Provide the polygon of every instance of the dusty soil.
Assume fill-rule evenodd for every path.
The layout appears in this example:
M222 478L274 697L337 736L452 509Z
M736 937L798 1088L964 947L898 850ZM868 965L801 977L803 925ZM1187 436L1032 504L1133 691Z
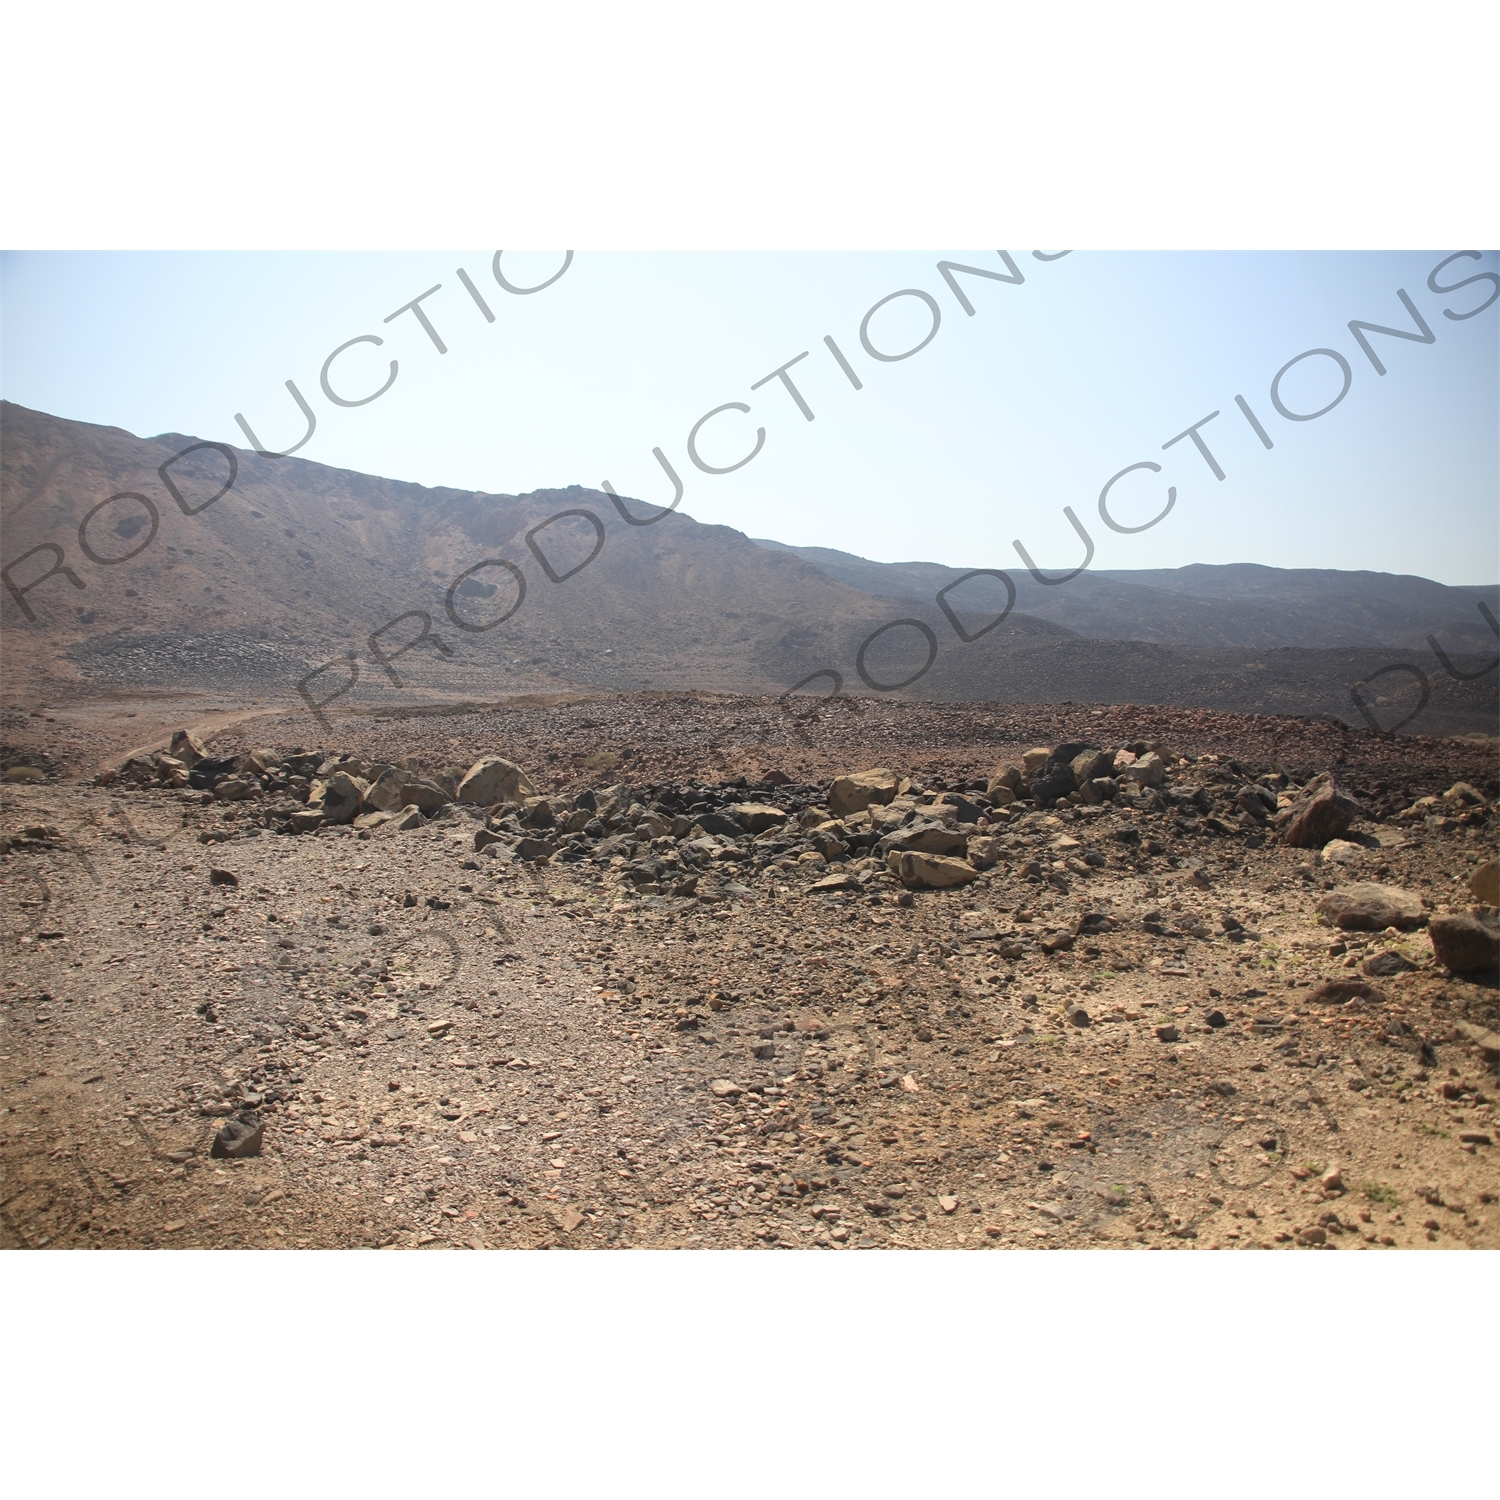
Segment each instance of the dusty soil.
M1278 765L1297 779L1331 768L1369 811L1345 867L1220 820L1222 831L1175 808L1030 811L1005 822L1003 860L960 891L908 893L871 860L847 891L813 892L813 883L861 862L717 857L699 895L639 894L611 863L508 864L474 855L474 820L458 815L384 838L336 828L290 837L268 831L254 802L219 805L202 793L47 781L4 788L4 832L29 830L0 863L4 918L0 1234L8 1247L1014 1247L1497 1246L1494 1062L1471 1039L1500 1019L1494 979L1455 978L1436 966L1426 934L1336 934L1313 911L1328 886L1375 879L1422 895L1433 912L1469 909L1468 876L1494 849L1494 743L1376 739L1322 723L1152 709L853 703L795 721L771 700L687 695L576 696L336 722L338 747L373 759L411 753L433 768L509 752L554 791L628 781L646 801L691 780L695 797L817 805L834 770L887 764L932 791L984 777L1001 756L1068 738L1165 740L1196 763L1172 774L1228 786ZM224 727L210 750L331 744L306 715ZM1316 987L1392 949L1415 965L1345 1004L1315 999ZM226 1115L253 1106L265 1123L260 1156L214 1160L208 1148ZM1402 820L1400 809L1463 779L1490 805ZM11 738L59 734L45 718L12 725ZM1049 953L1090 912L1109 923ZM1102 865L1055 870L1068 853L1101 853ZM725 785L775 769L791 784Z

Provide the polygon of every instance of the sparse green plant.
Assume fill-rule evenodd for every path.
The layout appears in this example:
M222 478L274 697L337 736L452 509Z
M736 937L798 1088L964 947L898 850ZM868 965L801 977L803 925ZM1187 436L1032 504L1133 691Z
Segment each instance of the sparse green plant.
M592 771L600 771L612 769L619 764L620 757L612 751L596 751L585 757L582 764L585 769Z
M1413 1126L1417 1133L1428 1135L1445 1139L1449 1139L1449 1131L1419 1121Z
M1371 1180L1361 1185L1360 1190L1366 1198L1375 1203L1379 1203L1391 1208L1400 1207L1400 1200L1394 1189L1390 1187Z

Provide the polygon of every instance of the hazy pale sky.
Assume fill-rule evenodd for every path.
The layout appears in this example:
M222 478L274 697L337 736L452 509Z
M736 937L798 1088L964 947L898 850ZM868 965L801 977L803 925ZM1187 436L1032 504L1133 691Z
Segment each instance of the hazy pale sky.
M1017 567L1016 537L1043 567L1075 567L1083 552L1062 511L1071 506L1096 543L1095 567L1144 568L1235 562L1417 573L1456 585L1500 579L1500 301L1466 319L1500 284L1486 280L1440 295L1427 278L1453 249L1419 252L1076 252L1055 260L1009 251L1023 285L954 273L972 317L937 268L940 259L1010 275L996 250L856 253L579 253L545 290L516 296L495 281L492 253L10 253L3 258L0 346L5 398L68 418L119 426L143 436L171 430L248 447L234 415L241 412L266 447L285 449L306 430L284 382L293 380L318 417L300 457L404 480L499 493L610 481L620 493L666 503L671 489L651 450L660 447L686 486L682 509L698 519L795 544L836 547L880 560L927 559L961 567ZM1334 350L1349 366L1348 394L1320 418L1291 421L1272 404L1271 381L1286 363L1311 349ZM910 358L878 360L862 344L861 321L883 297L922 291L938 309L937 332ZM866 333L875 350L899 354L928 336L935 318L927 300L907 294L873 312ZM1277 391L1289 412L1312 413L1337 397L1345 377L1336 359L1319 353L1293 366ZM1150 521L1176 486L1176 508L1149 531L1118 535L1099 520L1099 490L1114 473L1147 460L1163 469L1130 473L1111 493L1111 512L1123 526ZM1415 331L1402 289L1436 338L1429 345L1370 333L1382 377L1347 326L1352 319ZM564 264L561 253L506 252L500 270L517 287L546 281ZM337 406L320 387L322 363L340 345L367 334L335 360L329 384L348 400L378 390L395 358L400 371L386 393L363 406ZM701 460L724 469L765 441L743 468L710 475L690 461L687 435L704 414L735 401L701 429ZM1500 269L1500 255L1453 260L1436 278L1441 286ZM1190 438L1162 445L1217 410L1200 434L1226 476L1220 481ZM788 374L816 419L809 422L779 378L751 388L806 350ZM448 351L442 354L412 312L384 319L435 286L421 306ZM1275 446L1268 450L1234 402L1241 394ZM863 387L856 390L823 341L833 338ZM494 317L488 321L456 272L462 267Z

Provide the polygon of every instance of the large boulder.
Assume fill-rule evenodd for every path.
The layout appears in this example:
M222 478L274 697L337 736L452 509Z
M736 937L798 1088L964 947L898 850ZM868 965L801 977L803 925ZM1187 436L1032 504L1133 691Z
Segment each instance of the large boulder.
M1107 776L1112 768L1113 762L1113 755L1097 747L1087 746L1071 759L1070 768L1077 784L1078 789L1082 790L1088 782L1098 777Z
M404 807L379 826L379 832L383 835L397 833L419 828L423 825L422 812L414 805Z
M612 817L624 816L637 800L634 789L627 784L621 783L592 794L594 798L596 815L606 821Z
M978 878L978 872L966 860L912 852L893 852L895 860L894 872L907 888L950 889L964 885Z
M406 781L403 786L404 806L416 806L423 815L430 816L454 800L445 789L433 780L419 778Z
M1456 974L1485 973L1500 969L1500 926L1471 914L1452 914L1432 917L1428 930L1437 959Z
M201 741L191 730L180 729L172 735L168 754L190 767L207 756L207 751Z
M189 785L190 774L188 765L178 758L168 754L160 754L154 757L159 777L170 786L182 788Z
M882 838L876 846L881 853L910 852L934 855L962 857L966 854L967 842L965 835L941 822L933 820L921 820L908 825Z
M1119 780L1132 782L1145 787L1160 787L1165 779L1165 763L1160 755L1153 751L1144 753L1119 772Z
M379 811L395 814L406 804L404 793L408 778L407 774L390 767L374 781L365 795L364 803L367 811Z
M1308 782L1292 805L1278 814L1276 821L1283 842L1291 847L1320 848L1330 840L1341 837L1361 810L1354 800L1338 790L1331 773L1324 772Z
M784 810L765 804L746 803L734 806L730 810L746 831L756 834L775 828L779 828L786 820L788 815Z
M324 824L351 824L360 811L364 796L369 789L368 783L343 771L339 771L329 777L322 787L321 810Z
M978 869L983 870L989 869L998 863L1005 853L1005 849L998 838L986 835L968 837L967 844L967 860Z
M1317 911L1334 925L1345 930L1383 931L1387 926L1409 931L1423 924L1426 916L1419 896L1400 888L1372 883L1357 883L1339 887L1329 892L1318 902Z
M844 817L866 809L873 803L883 805L892 802L900 790L901 779L890 769L876 768L838 777L833 781L828 798L829 807L837 817Z
M1492 859L1479 866L1470 879L1470 889L1476 901L1483 905L1500 908L1500 861Z
M518 765L502 757L486 757L471 767L457 786L456 800L487 807L506 802L518 802L524 797L537 795L537 790L525 773Z
M997 766L991 774L987 787L987 795L995 806L1007 805L1023 794L1025 779L1022 770L1012 762L1006 761Z

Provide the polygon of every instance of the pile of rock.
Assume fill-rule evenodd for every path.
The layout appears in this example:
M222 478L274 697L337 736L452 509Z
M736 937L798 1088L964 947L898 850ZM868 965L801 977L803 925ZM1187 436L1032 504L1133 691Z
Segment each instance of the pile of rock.
M391 765L308 749L215 758L186 730L174 734L168 751L134 759L100 779L177 787L217 802L242 803L260 826L289 835L345 825L362 837L400 833L440 819L471 819L473 853L502 862L596 862L636 892L711 900L750 895L747 878L811 874L814 890L859 892L894 880L909 889L951 889L969 884L1015 851L1014 829L1030 814L1089 820L1118 810L1161 815L1161 829L1183 836L1237 836L1254 845L1272 836L1295 848L1337 848L1364 809L1324 772L1299 785L1280 770L1256 776L1234 759L1180 756L1162 743L1137 741L1112 750L1083 742L1033 749L982 778L927 788L886 767L841 774L828 785L795 785L780 775L759 783L628 785L542 795L519 765L503 756L489 756L468 767L426 772L411 756ZM1423 812L1430 824L1484 819L1492 812L1479 794L1461 783ZM1113 836L1133 850L1142 847L1140 824L1127 816ZM1107 858L1081 846L1070 851L1082 876ZM1061 868L1032 875L1067 886ZM1146 840L1145 854L1161 851L1157 840Z

